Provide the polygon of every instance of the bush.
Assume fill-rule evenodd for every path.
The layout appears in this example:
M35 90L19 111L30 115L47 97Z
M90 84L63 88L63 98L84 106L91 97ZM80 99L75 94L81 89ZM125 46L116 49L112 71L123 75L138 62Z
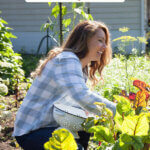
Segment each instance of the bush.
M8 80L9 78L9 82L8 89L9 87L9 92L14 92L16 84L21 81L24 80L24 71L21 69L22 65L22 56L21 58L20 54L14 52L13 49L13 47L10 38L17 38L8 30L12 30L11 28L4 26L9 23L6 22L6 21L1 18L0 19L0 75L3 81L4 80Z
M8 91L8 89L6 85L5 84L1 84L0 82L0 95L5 96L3 95L7 95Z

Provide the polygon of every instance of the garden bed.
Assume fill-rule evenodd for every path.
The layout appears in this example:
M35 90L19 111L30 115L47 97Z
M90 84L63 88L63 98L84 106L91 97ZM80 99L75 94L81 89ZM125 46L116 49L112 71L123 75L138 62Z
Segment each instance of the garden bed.
M132 84L133 80L130 80L130 77L134 77L144 81L148 83L150 83L150 78L149 76L150 72L150 68L149 66L150 62L149 58L143 57L137 57L128 59L128 71L129 69L128 76L128 80L126 77L126 72L124 60L123 56L119 57L115 57L112 61L104 70L104 84L101 82L96 86L94 90L98 92L102 95L110 100L112 100L113 95L118 95L121 89L125 89L125 86L128 91L128 86L130 86L130 91L135 92L138 90L134 88ZM7 106L7 110L11 112L11 117L10 117L5 120L1 122L2 129L0 133L0 150L19 150L20 148L15 146L19 146L18 145L13 137L12 139L12 134L16 112L18 108L14 107L16 106L16 96L15 94L11 94L0 98L0 101L4 101ZM37 57L28 55L23 57L24 58L23 62L25 63L24 65L24 69L27 70L27 77L29 76L30 72L34 70L37 63ZM19 93L18 102L17 104L19 108L20 103L26 94L26 89L27 83L21 83L19 89ZM132 74L134 60L136 60L135 69L134 68L134 73ZM35 67L31 68L28 68L28 66L31 66L31 63ZM33 57L35 57L35 62L34 60L33 62ZM28 60L32 60L32 61L28 61ZM31 57L32 59L29 58ZM129 85L128 83L129 80Z

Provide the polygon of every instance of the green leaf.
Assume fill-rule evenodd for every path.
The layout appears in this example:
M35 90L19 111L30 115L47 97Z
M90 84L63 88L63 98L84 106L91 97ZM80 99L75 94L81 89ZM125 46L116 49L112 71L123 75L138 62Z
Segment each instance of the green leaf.
M94 137L92 138L96 141L100 141L103 142L104 141L110 143L114 143L115 142L113 136L113 135L108 128L107 128L103 126L98 125L98 126L91 127L88 131L91 133L94 133Z
M143 108L143 107L140 106L136 108L135 113L137 115L139 115L141 112Z
M144 146L143 141L142 143L142 138L138 136L130 136L126 134L121 134L123 135L120 135L119 141L119 145L121 149L122 150L130 150L132 147L136 150L141 150Z
M48 2L49 7L51 7L51 2Z
M78 3L77 1L76 6L76 8L83 7L84 7L84 3Z
M142 139L143 143L149 143L150 145L150 133L146 136L142 136Z
M8 24L6 21L1 18L0 17L0 22L4 24Z
M52 11L51 15L53 15L56 19L59 14L60 9L58 4L57 4L53 7Z
M131 108L131 104L130 104L129 100L122 96L115 95L114 97L118 102L117 106L116 107L119 114L122 115L124 113L125 116L131 115L135 114L134 110Z
M143 114L139 116L129 116L125 117L125 118L122 125L122 132L125 133L126 133L133 136L144 136L148 135L149 125L149 123L146 115Z
M67 7L66 6L62 6L62 16L66 15L67 11Z
M81 14L83 17L84 18L87 20L88 20L88 14L83 11L84 10L81 10Z
M121 115L117 112L116 113L116 114L114 118L115 122L115 127L117 131L121 131L122 127L123 119Z
M106 114L107 112L108 117L112 117L113 115L112 111L108 108L105 108Z
M71 22L71 18L67 18L69 19L63 19L63 22L62 22L65 27L68 27L69 26Z
M91 127L95 125L95 118L93 117L88 117L83 123L82 125L86 132L88 132L88 131Z
M93 21L94 20L92 15L90 14L88 14L88 20L92 20Z
M130 103L128 99L122 96L116 95L112 96L116 99L115 100L119 101L117 102L122 102L123 101L124 103L124 100L127 104Z
M55 130L52 134L52 136L49 140L49 141L44 144L44 149L47 150L77 150L77 145L72 134L66 129L57 129L59 130Z
M144 146L143 141L142 143L142 138L138 136L132 136L132 146L133 146L135 150L141 150Z
M6 35L5 36L8 38L18 38L12 34L13 33L8 32L4 34Z
M121 134L119 140L119 146L121 149L122 150L127 150L131 147L132 143L132 139L129 135L125 134Z
M76 8L76 3L72 3L72 9Z

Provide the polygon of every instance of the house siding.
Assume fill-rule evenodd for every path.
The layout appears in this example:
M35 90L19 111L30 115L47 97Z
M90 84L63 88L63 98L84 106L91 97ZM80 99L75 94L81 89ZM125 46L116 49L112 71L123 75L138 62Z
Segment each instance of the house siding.
M0 0L0 9L2 12L1 16L9 23L9 26L13 28L13 32L17 37L18 35L18 39L13 39L14 50L17 52L34 53L36 53L39 43L42 38L46 33L40 31L40 29L41 25L47 21L48 16L50 16L50 8L49 8L47 3L26 3L25 0ZM127 0L123 3L90 3L90 12L95 20L105 22L108 26L110 30L111 34L111 39L113 39L121 35L122 34L118 32L118 28L125 26L130 28L129 34L135 36L141 36L141 0ZM43 52L46 48L44 43L41 49L42 49ZM115 43L113 43L113 48L115 45Z

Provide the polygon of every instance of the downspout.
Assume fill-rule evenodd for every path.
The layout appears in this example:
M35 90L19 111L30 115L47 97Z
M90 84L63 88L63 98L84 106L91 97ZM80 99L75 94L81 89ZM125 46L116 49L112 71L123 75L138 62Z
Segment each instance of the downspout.
M145 6L144 4L145 0L141 0L141 37L145 37L146 33L145 28L145 8L144 10ZM143 49L145 54L145 47L146 49L145 45L146 47L145 43L142 43L142 51Z

